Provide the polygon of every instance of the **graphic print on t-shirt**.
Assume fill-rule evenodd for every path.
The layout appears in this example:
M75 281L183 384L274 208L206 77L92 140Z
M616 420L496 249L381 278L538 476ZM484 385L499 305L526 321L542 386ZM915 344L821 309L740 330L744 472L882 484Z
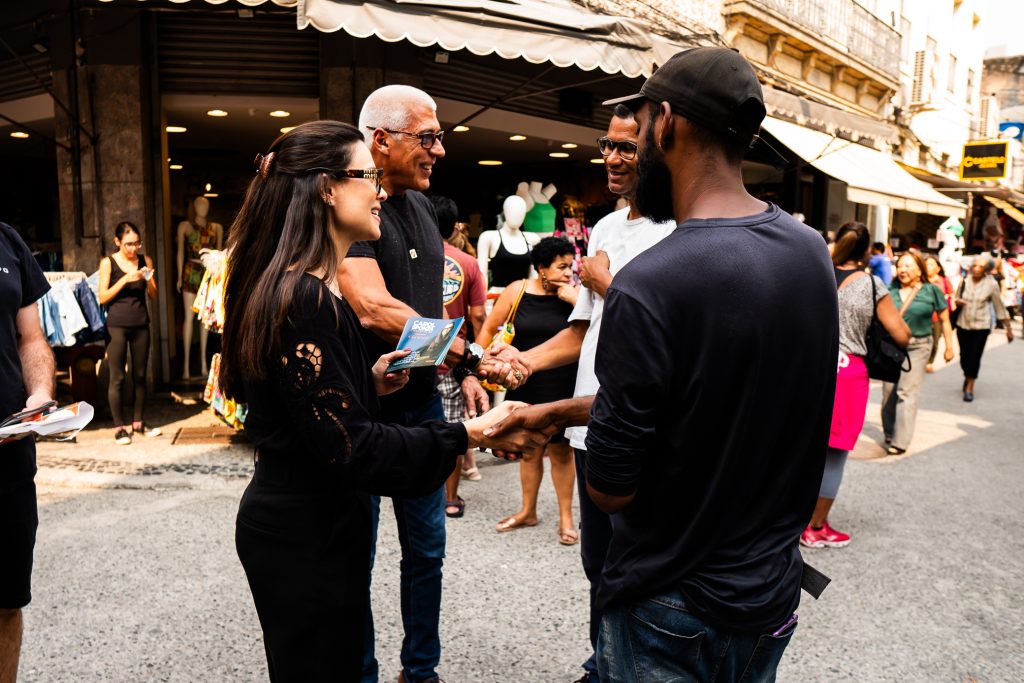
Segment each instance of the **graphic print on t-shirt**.
M445 254L444 261L444 272L442 286L442 292L443 304L447 306L457 299L461 293L464 287L466 274L462 266L455 258L448 254Z

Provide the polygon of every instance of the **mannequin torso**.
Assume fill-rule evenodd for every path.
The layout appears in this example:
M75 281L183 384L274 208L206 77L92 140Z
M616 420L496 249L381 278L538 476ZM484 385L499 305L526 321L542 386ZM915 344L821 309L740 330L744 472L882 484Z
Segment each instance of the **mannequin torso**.
M192 334L195 317L192 307L205 270L199 255L203 249L221 249L223 241L223 230L220 224L208 221L209 202L205 197L199 196L193 202L194 218L190 221L183 221L178 225L177 244L177 255L178 289L181 293L184 311L183 326L183 379L190 379L190 363ZM201 372L203 377L207 376L206 347L208 332L206 327L200 327Z
M522 232L521 228L526 212L526 203L518 196L514 195L507 198L503 205L504 222L499 229L486 231L480 235L477 247L478 253L478 262L483 273L488 276L488 284L493 287L503 287L513 281L526 277L530 270L529 252L539 240L538 236Z

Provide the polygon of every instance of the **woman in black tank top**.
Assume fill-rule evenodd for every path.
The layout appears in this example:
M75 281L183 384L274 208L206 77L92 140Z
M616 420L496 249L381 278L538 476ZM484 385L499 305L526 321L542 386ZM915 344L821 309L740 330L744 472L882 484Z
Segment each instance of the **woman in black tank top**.
M107 328L110 339L107 346L107 360L109 371L108 399L115 427L115 442L121 445L130 444L133 432L140 432L149 437L160 436L160 429L147 426L144 420L144 406L146 395L146 374L150 345L149 316L145 297L156 298L157 289L152 260L140 254L141 244L140 230L133 224L123 221L115 229L115 244L119 250L101 261L99 272L99 302L107 308ZM126 373L126 355L131 350L134 391L134 420L130 423L123 418L123 389Z
M502 237L501 230L498 230L499 244L496 252L489 262L490 278L489 286L496 287L506 287L512 282L528 276L531 263L530 247L525 234L520 231L519 233L526 247L526 251L521 254L514 254L506 248Z
M522 352L546 341L568 326L568 319L574 308L577 289L572 286L572 265L576 254L574 245L561 238L549 237L541 240L530 253L530 259L539 276L528 280L519 280L508 284L486 320L478 343L485 347L490 344L498 328L507 319L516 299L522 294L513 322L515 329L513 345ZM499 533L537 524L537 500L543 473L543 458L546 454L551 462L551 473L559 508L559 542L565 545L575 544L579 538L573 518L572 505L575 483L575 469L572 451L564 434L557 434L544 449L525 453L520 465L522 504L520 511L502 520L497 526ZM523 386L508 393L507 399L532 403L543 403L571 398L574 392L577 368L576 363L562 367L534 373Z

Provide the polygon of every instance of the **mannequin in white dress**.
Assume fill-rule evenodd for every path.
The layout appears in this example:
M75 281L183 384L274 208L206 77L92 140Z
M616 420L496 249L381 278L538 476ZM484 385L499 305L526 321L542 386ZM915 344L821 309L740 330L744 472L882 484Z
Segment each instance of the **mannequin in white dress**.
M202 249L221 249L223 244L223 230L222 225L208 221L209 209L209 200L202 196L197 196L192 203L192 218L179 224L177 234L177 289L181 293L184 310L183 331L183 358L184 364L183 379L190 380L190 357L193 327L196 317L192 309L204 271L200 255ZM209 330L200 326L201 377L207 377L206 350Z
M529 252L540 239L536 234L525 233L521 230L527 211L527 204L519 195L511 195L504 200L503 207L504 220L498 229L481 232L477 246L478 260L481 270L488 278L488 286L502 288L511 282L526 277L530 270Z

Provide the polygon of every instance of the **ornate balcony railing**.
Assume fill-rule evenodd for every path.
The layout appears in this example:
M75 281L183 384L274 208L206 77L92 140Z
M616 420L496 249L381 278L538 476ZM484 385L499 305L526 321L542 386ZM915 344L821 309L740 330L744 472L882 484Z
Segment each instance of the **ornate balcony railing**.
M901 39L899 32L853 0L748 0L752 6L760 6L783 16L790 22L816 35L824 42L845 50L851 55L894 78L899 78L900 43Z

